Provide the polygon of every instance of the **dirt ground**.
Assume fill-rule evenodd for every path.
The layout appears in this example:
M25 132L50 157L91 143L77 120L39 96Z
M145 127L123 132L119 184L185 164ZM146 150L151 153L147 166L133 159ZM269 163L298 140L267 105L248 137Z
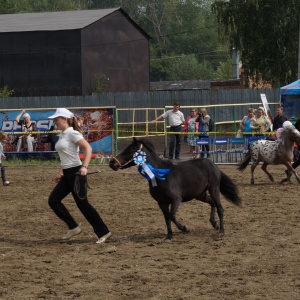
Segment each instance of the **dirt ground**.
M209 225L209 205L194 200L181 205L177 217L190 228L190 233L181 233L173 226L175 234L172 243L163 242L166 232L163 216L156 203L149 194L147 181L137 173L136 168L114 172L107 166L92 166L89 171L102 170L101 174L89 175L89 198L109 227L113 235L107 243L102 245L95 244L96 238L90 226L80 213L69 196L63 201L81 225L83 232L65 243L59 239L67 230L65 226L48 207L47 198L54 185L53 179L58 169L54 167L7 167L7 177L14 183L8 187L0 186L1 199L0 204L1 220L0 255L1 262L0 281L0 299L7 299L142 299L201 299L205 300L226 299L258 299L299 299L300 285L300 216L299 185L293 176L291 184L281 185L277 184L284 177L284 167L268 166L277 181L272 184L259 168L255 173L256 185L250 185L250 167L241 173L232 165L218 166L238 184L244 205L239 209L222 198L225 214L225 236L219 239L216 231Z

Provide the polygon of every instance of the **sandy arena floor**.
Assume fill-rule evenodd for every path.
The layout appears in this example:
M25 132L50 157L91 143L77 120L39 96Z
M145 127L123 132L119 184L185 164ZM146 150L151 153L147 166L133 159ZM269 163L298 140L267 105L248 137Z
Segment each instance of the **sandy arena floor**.
M163 216L156 203L149 194L147 181L139 175L136 168L115 172L105 166L91 167L89 171L103 170L104 172L89 176L89 183L92 188L89 192L89 200L98 210L113 234L108 243L101 245L95 244L96 238L90 226L78 210L70 196L63 201L81 225L83 232L65 243L59 239L66 231L65 225L56 217L47 204L48 196L54 185L53 179L58 169L54 167L7 167L7 177L14 183L8 187L0 186L1 196L0 206L1 216L0 255L1 262L0 281L0 299L85 299L89 300L106 299L145 299L158 300L165 299L238 300L242 299L255 300L267 299L286 300L299 299L300 287L300 215L300 187L293 176L291 184L281 185L277 184L284 176L284 166L268 166L276 181L272 184L258 167L255 174L256 184L250 186L250 167L243 174L236 170L236 166L218 166L238 184L244 205L239 209L221 198L225 211L225 235L221 240L208 221L210 208L202 202L192 201L181 205L177 217L191 229L189 233L181 233L173 226L175 234L172 243L163 242L166 232Z

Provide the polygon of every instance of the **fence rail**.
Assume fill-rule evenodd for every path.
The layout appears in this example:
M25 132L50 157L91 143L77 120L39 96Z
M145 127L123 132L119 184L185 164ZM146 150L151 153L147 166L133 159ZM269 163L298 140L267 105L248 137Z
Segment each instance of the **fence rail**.
M168 144L169 126L165 121L159 121L153 124L152 121L167 110L173 108L173 106L166 106L162 108L116 108L116 118L115 137L116 141L123 139L128 139L134 137L149 137L163 135L164 137L165 148ZM245 114L247 116L248 107L257 108L258 106L262 106L262 102L248 103L249 102L237 104L233 103L228 104L206 105L205 107L214 121L215 125L214 131L209 133L215 137L220 135L225 136L232 136L236 135L239 127L239 124ZM189 110L194 107L199 107L194 105L192 106L181 106L180 110L184 113L185 117L187 117ZM119 122L120 116L125 112L130 114L130 119L127 115L128 122ZM275 115L276 108L279 103L269 103L271 115ZM141 115L144 115L144 121L137 121L137 116L140 120ZM119 149L115 149L117 153Z

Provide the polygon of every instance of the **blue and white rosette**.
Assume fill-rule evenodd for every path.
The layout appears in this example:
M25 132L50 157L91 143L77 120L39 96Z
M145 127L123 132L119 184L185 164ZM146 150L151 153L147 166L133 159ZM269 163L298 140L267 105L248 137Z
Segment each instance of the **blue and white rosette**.
M157 186L157 184L155 176L152 171L151 171L146 163L146 153L140 150L136 152L135 153L133 156L134 161L137 165L141 166L145 174L147 174L151 180L153 188L155 186Z

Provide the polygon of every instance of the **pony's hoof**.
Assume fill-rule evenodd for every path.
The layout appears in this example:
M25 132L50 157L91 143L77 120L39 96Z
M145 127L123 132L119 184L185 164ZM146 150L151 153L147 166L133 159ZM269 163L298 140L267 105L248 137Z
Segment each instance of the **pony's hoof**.
M190 231L190 229L186 226L184 226L184 230L182 230L186 233L189 233Z
M164 240L164 242L169 243L173 242L172 241L171 239L167 238Z
M224 235L224 231L223 233L219 232L215 238L215 241L222 240Z
M287 182L291 184L291 180L287 178L283 179L282 179L280 183L281 184L285 184L283 183ZM300 183L300 182L299 181L299 183Z
M217 240L222 240L224 235L225 234L221 234L219 233L218 237L217 235Z
M214 229L219 230L219 227L217 222L215 221L210 223L212 224L212 225Z
M254 185L254 180L251 180L251 184Z

